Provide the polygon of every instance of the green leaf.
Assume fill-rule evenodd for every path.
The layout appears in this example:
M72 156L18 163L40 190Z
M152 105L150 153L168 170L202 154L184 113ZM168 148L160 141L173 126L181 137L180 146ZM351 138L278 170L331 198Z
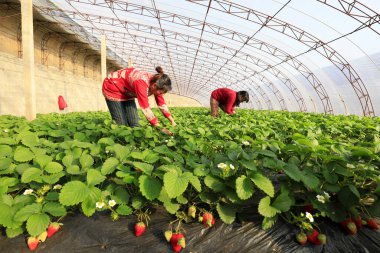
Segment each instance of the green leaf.
M80 163L82 168L86 168L90 167L94 164L94 160L92 156L88 154L82 154L79 161L80 161Z
M131 209L129 206L125 205L119 205L116 210L117 213L124 216L127 216L133 213L132 207Z
M302 173L297 166L291 163L287 163L289 164L285 165L284 170L285 174L295 181L299 183L303 175Z
M2 203L0 203L0 211L1 209L0 216L0 225L2 225L6 227L10 227L12 225L13 215L14 214L12 209L9 205Z
M26 228L28 232L31 236L37 236L41 234L42 232L46 231L48 226L50 222L50 218L47 214L43 213L38 213L31 215L28 219L26 224Z
M13 151L11 147L7 145L0 145L0 157L4 157L9 156L13 153Z
M42 168L44 168L48 163L52 161L53 158L52 157L45 154L38 154L40 155L36 155L36 157L34 159L38 165Z
M32 151L28 148L20 146L18 146L15 151L14 154L14 160L18 162L26 162L30 161L35 157Z
M21 227L16 227L18 228L6 228L6 236L9 238L13 238L17 237L17 236L22 234L24 231L25 230Z
M9 158L0 158L0 171L3 170L8 169L12 163L12 160Z
M209 175L205 177L204 180L205 185L211 189L216 192L222 192L225 188L225 186L223 182L219 179Z
M88 190L88 194L83 201L81 205L82 209L84 214L88 217L92 216L95 213L96 209L96 202L100 199L102 191L98 188L93 186L89 186Z
M274 187L271 181L266 177L260 173L256 172L250 174L251 179L255 184L258 188L265 192L265 193L271 197L275 196L274 195Z
M89 189L83 182L77 181L72 181L67 183L63 186L59 195L59 201L62 205L69 206L75 205L83 201L87 197L89 193Z
M270 205L270 198L271 197L267 196L263 198L259 201L258 211L262 216L267 217L273 217L278 213L281 211L275 208Z
M264 217L263 221L262 222L262 229L264 229L265 230L270 228L273 227L273 226L277 220L278 216L276 215L272 217Z
M350 207L355 205L358 204L360 197L360 195L355 186L351 185L346 185L348 186L344 186L338 193L338 198L342 205L346 207Z
M180 206L179 204L175 203L174 203L170 201L171 202L165 202L163 203L165 208L170 214L174 214L179 210Z
M128 203L130 196L126 189L120 187L113 192L112 197L117 203L126 204Z
M87 184L89 185L93 185L93 186L98 184L102 182L107 178L101 174L101 172L95 169L89 169L87 172Z
M274 201L272 204L273 207L283 212L285 212L289 211L292 204L292 200L288 195L287 193L281 193Z
M182 195L181 195L176 198L176 199L178 203L183 204L187 204L188 202L188 200Z
M176 171L171 171L166 173L165 173L163 181L164 181L164 185L169 197L174 198L181 195L186 189L188 185L189 181L187 177L183 175L180 176Z
M159 179L155 178L145 175L141 175L139 178L139 183L140 191L144 197L145 197L149 200L153 200L157 198L158 198L159 195L162 187L162 185Z
M243 200L249 199L252 195L254 192L254 186L251 180L244 175L243 175L236 179L236 192L239 198Z
M234 208L230 205L223 205L219 203L217 205L217 210L220 217L223 222L227 224L231 224L234 222L236 215L236 209Z
M60 172L58 173L57 173L49 175L42 175L42 178L43 182L47 183L48 184L53 184L57 183L60 179L61 178L65 176L65 173L64 172Z
M35 181L40 182L41 180L42 171L39 169L35 168L31 167L33 168L29 168L23 172L25 173L22 174L21 181L24 183L28 183L32 181Z
M74 158L71 154L69 155L65 155L67 156L63 157L62 162L66 167L70 167L72 164L74 160Z
M311 170L306 170L304 171L303 172L303 178L302 176L301 180L305 185L307 187L311 189L317 190L316 189L318 188L319 184L319 179L315 176Z
M145 174L150 175L151 175L154 168L153 165L146 163L138 162L134 162L132 163L134 167L138 170L140 170L144 172Z
M197 192L202 192L200 191L202 190L201 183L198 177L188 172L184 173L185 175L188 173L191 175L188 178L190 183L194 188Z
M30 204L23 207L18 211L15 214L13 219L16 221L23 222L27 220L31 215L41 212L42 208L41 204L37 203L32 203L34 204Z
M115 143L113 139L109 138L101 138L100 140L99 138L98 144L105 144L109 146L113 146Z
M61 172L63 170L63 166L60 164L56 162L49 162L44 169L46 172L54 174L55 173Z
M257 168L254 162L255 161L251 161L241 160L240 162L243 166L249 170L253 171L257 171Z
M126 147L119 144L115 144L113 147L116 155L116 159L117 158L122 162L126 160L127 159L130 152L130 149Z
M51 214L52 216L59 217L64 216L66 215L66 211L65 207L60 204L56 202L47 202L44 206L42 210L47 213Z
M116 168L116 166L120 164L119 160L113 157L109 158L104 162L104 163L101 169L101 173L104 175L107 175L113 173Z
M145 201L142 196L137 196L133 198L132 201L132 207L135 209L141 209L145 203Z
M73 175L77 175L82 174L82 171L81 171L79 166L77 165L72 165L68 167L67 166L66 172L69 174Z
M39 144L39 140L37 135L34 133L29 133L27 134L22 136L21 142L26 146L29 147L33 147L38 145Z

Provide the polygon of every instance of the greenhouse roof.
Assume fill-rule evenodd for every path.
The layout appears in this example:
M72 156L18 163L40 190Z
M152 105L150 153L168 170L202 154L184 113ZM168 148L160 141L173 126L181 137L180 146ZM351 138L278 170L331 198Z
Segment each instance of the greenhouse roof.
M155 66L161 65L174 82L173 93L196 99L204 105L208 104L211 91L220 87L227 87L237 90L247 90L252 98L245 108L333 113L350 113L369 116L380 114L380 26L380 2L376 0L357 1L349 0L243 0L235 1L213 0L189 0L185 1L173 0L81 0L51 1L40 0L34 2L38 12L53 19L64 27L78 27L75 32L84 37L93 36L99 44L101 34L106 35L108 53L113 53L121 66L125 66L130 59L135 67L153 72Z

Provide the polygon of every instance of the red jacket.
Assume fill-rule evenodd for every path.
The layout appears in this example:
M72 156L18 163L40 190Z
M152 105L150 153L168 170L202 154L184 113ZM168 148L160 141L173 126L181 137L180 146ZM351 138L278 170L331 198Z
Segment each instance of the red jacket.
M150 107L149 103L148 96L152 95L150 88L150 80L154 75L147 72L132 68L126 68L110 73L104 80L102 90L103 94L108 100L117 101L124 101L131 100L137 98L140 107L142 111L150 123L154 126L158 124L158 120L153 113ZM165 103L163 95L154 95L157 104L164 116L168 118L171 115L169 110Z
M227 114L231 114L235 113L235 108L234 110L237 93L233 90L228 88L220 88L215 90L211 93L211 97L218 101L219 105L221 105L224 107L225 111Z

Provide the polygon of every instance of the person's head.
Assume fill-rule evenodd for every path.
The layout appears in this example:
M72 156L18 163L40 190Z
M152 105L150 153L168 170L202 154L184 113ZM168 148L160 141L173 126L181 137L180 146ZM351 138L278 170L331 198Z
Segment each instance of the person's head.
M152 88L151 89L152 93L157 95L159 94L163 94L171 90L172 90L171 81L168 75L166 74L164 74L163 69L159 66L156 67L157 75L156 73L150 81L150 83Z
M239 106L241 102L245 102L248 103L249 101L249 93L246 91L239 91L237 92L236 101L236 106Z

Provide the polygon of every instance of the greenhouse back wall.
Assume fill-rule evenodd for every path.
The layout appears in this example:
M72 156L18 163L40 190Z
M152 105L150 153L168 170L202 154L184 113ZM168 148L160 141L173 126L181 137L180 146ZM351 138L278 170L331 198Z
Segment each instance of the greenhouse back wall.
M375 0L40 0L0 0L0 181L0 252L329 252L380 252L380 118L380 1Z

